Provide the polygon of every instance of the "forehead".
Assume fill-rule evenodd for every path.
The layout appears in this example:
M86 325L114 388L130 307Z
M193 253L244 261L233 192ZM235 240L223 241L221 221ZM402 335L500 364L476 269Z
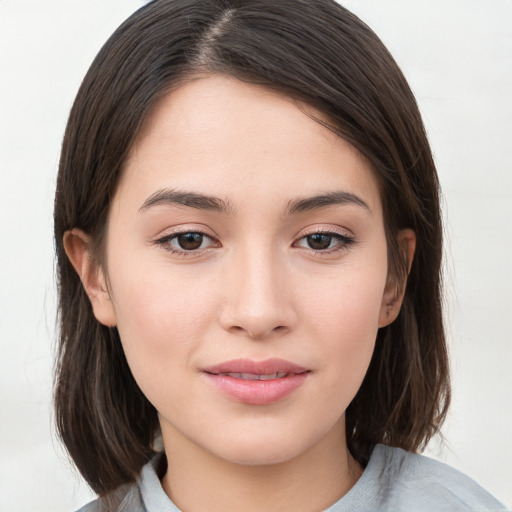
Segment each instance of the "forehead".
M312 117L325 121L326 116L310 107L262 86L244 83L235 79L215 75L195 79L171 92L158 103L148 117L125 163L120 188L121 192L146 197L159 188L169 187L196 191L221 197L234 196L250 192L252 197L273 194L275 200L287 201L291 198L338 189L364 195L364 200L374 209L381 208L377 182L369 164L354 147Z

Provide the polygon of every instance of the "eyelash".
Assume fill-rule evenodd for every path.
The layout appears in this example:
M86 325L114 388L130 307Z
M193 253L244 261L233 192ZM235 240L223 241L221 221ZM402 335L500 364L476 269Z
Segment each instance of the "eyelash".
M188 235L199 235L202 237L201 246L205 239L218 243L214 238L199 230L187 230L178 232L164 236L155 240L153 243L162 248L171 254L183 257L196 257L205 253L211 247L200 249L196 249L190 250L173 248L171 243L176 240L181 236Z
M308 250L312 251L315 255L326 256L341 251L345 251L352 245L356 243L356 241L354 237L347 234L343 234L332 230L321 229L319 230L315 230L300 237L294 244L295 246L301 241L316 235L322 235L330 237L336 241L335 246L324 249L315 249L309 246Z
M172 247L171 243L176 240L181 236L188 235L198 235L202 237L201 242L201 246L205 239L209 240L217 244L220 244L213 237L199 230L187 230L163 236L153 241L154 244L162 248L171 254L183 257L198 257L213 247L193 249L189 250L183 249L179 249ZM315 235L324 235L336 240L335 246L324 249L315 249L311 247L307 249L317 255L327 255L348 249L352 245L357 242L354 237L334 231L324 230L315 230L300 237L292 245L296 247L299 242Z

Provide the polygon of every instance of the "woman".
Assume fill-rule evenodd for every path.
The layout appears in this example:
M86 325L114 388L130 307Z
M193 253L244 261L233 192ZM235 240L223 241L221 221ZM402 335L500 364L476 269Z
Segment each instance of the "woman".
M361 21L334 2L261 1L157 1L149 3L121 26L103 48L87 74L71 113L63 147L56 194L55 227L60 279L61 342L56 394L57 420L62 437L79 470L101 498L89 509L136 510L289 510L504 510L492 497L460 473L415 454L439 429L450 401L440 295L441 230L437 176L416 103L400 71L380 41ZM155 456L160 439L164 450Z

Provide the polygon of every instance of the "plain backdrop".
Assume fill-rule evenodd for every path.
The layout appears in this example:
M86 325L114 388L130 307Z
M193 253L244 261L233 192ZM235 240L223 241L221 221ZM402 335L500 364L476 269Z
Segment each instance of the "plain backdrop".
M436 439L426 452L464 471L512 508L512 245L512 0L351 0L343 2L378 32L399 63L417 96L433 147L444 194L443 203L447 239L445 265L447 324L452 364L454 401L444 432L445 444ZM55 438L51 408L52 371L55 342L55 292L52 233L52 202L61 140L68 112L83 75L103 42L128 15L144 3L139 0L0 0L0 487L1 512L71 512L93 497L77 475Z

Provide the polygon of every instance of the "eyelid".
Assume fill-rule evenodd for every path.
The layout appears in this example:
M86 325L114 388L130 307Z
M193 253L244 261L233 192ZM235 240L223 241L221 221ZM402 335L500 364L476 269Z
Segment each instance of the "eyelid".
M310 234L321 233L333 233L343 235L348 237L353 236L350 230L338 226L320 225L316 225L304 229L304 230L301 236L306 236Z
M300 231L295 238L296 241L302 238L316 234L337 235L341 237L355 241L355 237L353 233L349 230L345 228L339 226L325 225L314 225L316 226L311 226Z
M210 238L217 240L217 235L210 229L204 225L200 224L190 223L192 224L181 224L174 226L170 226L162 230L156 235L152 237L150 241L156 241L165 238L182 234L191 233L198 233Z

